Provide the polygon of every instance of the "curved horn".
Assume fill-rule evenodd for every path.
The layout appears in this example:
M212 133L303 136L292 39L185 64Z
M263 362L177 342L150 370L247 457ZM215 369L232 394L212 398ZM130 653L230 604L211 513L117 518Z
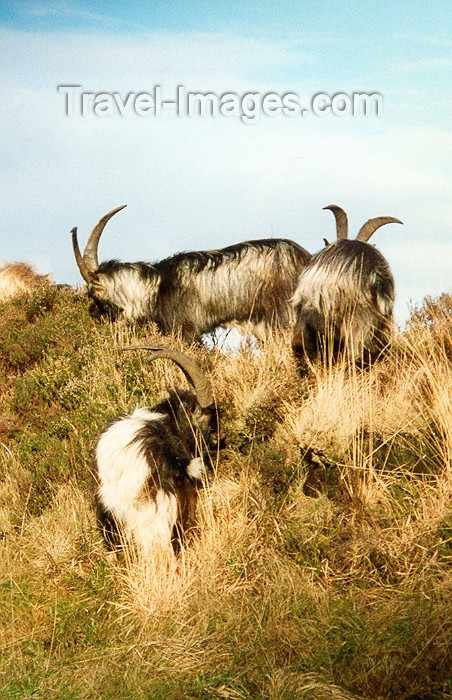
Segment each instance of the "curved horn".
M125 205L121 205L111 211L101 218L92 231L84 250L83 257L84 262L91 276L96 272L99 266L97 251L99 241L102 233L108 221L117 213L127 206Z
M325 210L331 210L335 216L336 222L337 240L346 240L348 236L348 220L346 212L342 208L338 206L333 204L334 205L329 205L323 208Z
M170 359L178 365L193 388L197 397L198 402L202 408L207 408L213 404L214 400L210 382L195 362L185 354L180 351L153 346L130 346L128 347L123 347L122 350L149 350L153 353L148 359L149 362L160 358L165 358Z
M368 220L361 228L357 236L356 240L360 241L367 242L375 231L382 226L386 224L392 223L396 223L403 224L400 220L394 217L376 217Z
M77 234L77 227L75 227L71 230L73 249L74 253L77 264L81 274L86 283L90 283L92 281L93 275L88 268L82 256L78 245Z

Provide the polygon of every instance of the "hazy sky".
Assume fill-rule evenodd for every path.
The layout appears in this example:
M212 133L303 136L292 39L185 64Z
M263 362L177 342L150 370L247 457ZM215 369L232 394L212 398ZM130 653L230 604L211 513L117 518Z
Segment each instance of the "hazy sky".
M334 240L334 217L321 208L335 202L348 211L352 235L370 217L388 215L399 217L405 225L382 227L372 239L392 265L397 285L396 319L402 324L410 304L450 289L452 162L451 112L452 102L452 2L365 1L147 2L0 2L0 119L2 174L0 259L32 261L40 272L52 271L58 282L77 283L81 280L72 255L69 230L77 224L82 244L101 215L124 202L129 206L109 223L100 244L100 259L157 260L179 251L224 246L247 239L275 236L292 238L312 252L321 248L323 235ZM178 85L190 92L222 94L298 94L306 105L317 94L380 93L385 110L381 116L263 115L247 124L238 116L178 116L170 109L139 116L131 108L126 115L66 115L66 96L56 88L60 85L79 85L84 92L119 94L124 101L130 93L152 93L159 84L164 99L174 101Z

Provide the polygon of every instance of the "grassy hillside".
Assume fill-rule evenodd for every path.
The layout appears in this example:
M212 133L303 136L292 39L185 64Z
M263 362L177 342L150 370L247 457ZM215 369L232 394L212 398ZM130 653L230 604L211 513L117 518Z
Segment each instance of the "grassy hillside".
M0 698L36 698L41 700L251 698L290 700L300 698L451 699L451 564L452 348L451 299L446 296L417 310L386 360L365 373L350 368L318 369L300 379L291 355L289 337L274 337L259 354L245 348L238 355L184 347L178 339L161 337L154 329L97 323L89 317L87 299L71 291L50 289L0 306L0 477ZM200 500L198 528L177 560L139 563L131 555L121 562L107 554L96 528L89 471L95 437L110 418L137 405L150 405L166 394L167 385L184 386L183 374L171 362L159 361L147 366L144 353L120 353L120 346L144 341L185 349L211 375L228 445L213 461L211 473Z

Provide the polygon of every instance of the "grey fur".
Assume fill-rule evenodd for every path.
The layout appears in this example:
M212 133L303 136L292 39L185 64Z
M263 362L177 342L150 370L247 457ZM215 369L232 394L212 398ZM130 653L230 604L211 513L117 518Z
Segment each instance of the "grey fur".
M373 246L365 242L378 227L387 223L403 223L392 217L380 217L369 221L360 229L361 240L347 240L347 218L345 212L334 204L326 208L331 209L335 215L340 236L338 240L313 256L302 273L292 300L295 316L292 345L295 354L300 358L304 357L312 361L321 356L333 361L344 351L350 360L367 362L374 359L387 348L392 338L393 332L394 279L388 263L382 254Z
M111 261L95 265L97 250L90 236L88 257L81 255L78 249L76 228L72 230L74 253L81 273L87 283L88 293L102 313L107 312L114 316L120 313L132 321L155 321L164 334L179 329L186 341L199 341L202 335L223 326L248 324L258 337L267 327L286 328L293 320L290 300L295 290L300 273L310 258L310 254L294 242L284 239L266 239L243 242L223 249L178 254L154 264L142 262L130 263ZM103 226L113 213L104 216L94 230L97 245ZM117 213L122 207L112 211Z

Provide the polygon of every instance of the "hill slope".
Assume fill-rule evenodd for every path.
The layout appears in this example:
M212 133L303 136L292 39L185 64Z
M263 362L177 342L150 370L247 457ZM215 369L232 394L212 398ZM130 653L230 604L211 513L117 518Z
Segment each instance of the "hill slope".
M450 698L450 606L452 396L450 296L419 309L385 361L364 373L351 368L317 369L301 379L291 357L289 337L272 338L260 354L246 348L236 354L184 347L177 338L162 338L155 329L96 323L89 317L87 300L75 292L50 288L0 306L0 366L3 380L0 390L0 649L0 698L125 698L275 698ZM120 346L144 341L184 349L211 375L228 445L216 458L200 500L199 525L178 560L139 564L131 554L123 562L108 556L96 528L88 466L96 436L110 418L137 405L151 405L165 394L167 385L184 386L183 376L173 364L161 361L146 366L143 353L120 353Z

